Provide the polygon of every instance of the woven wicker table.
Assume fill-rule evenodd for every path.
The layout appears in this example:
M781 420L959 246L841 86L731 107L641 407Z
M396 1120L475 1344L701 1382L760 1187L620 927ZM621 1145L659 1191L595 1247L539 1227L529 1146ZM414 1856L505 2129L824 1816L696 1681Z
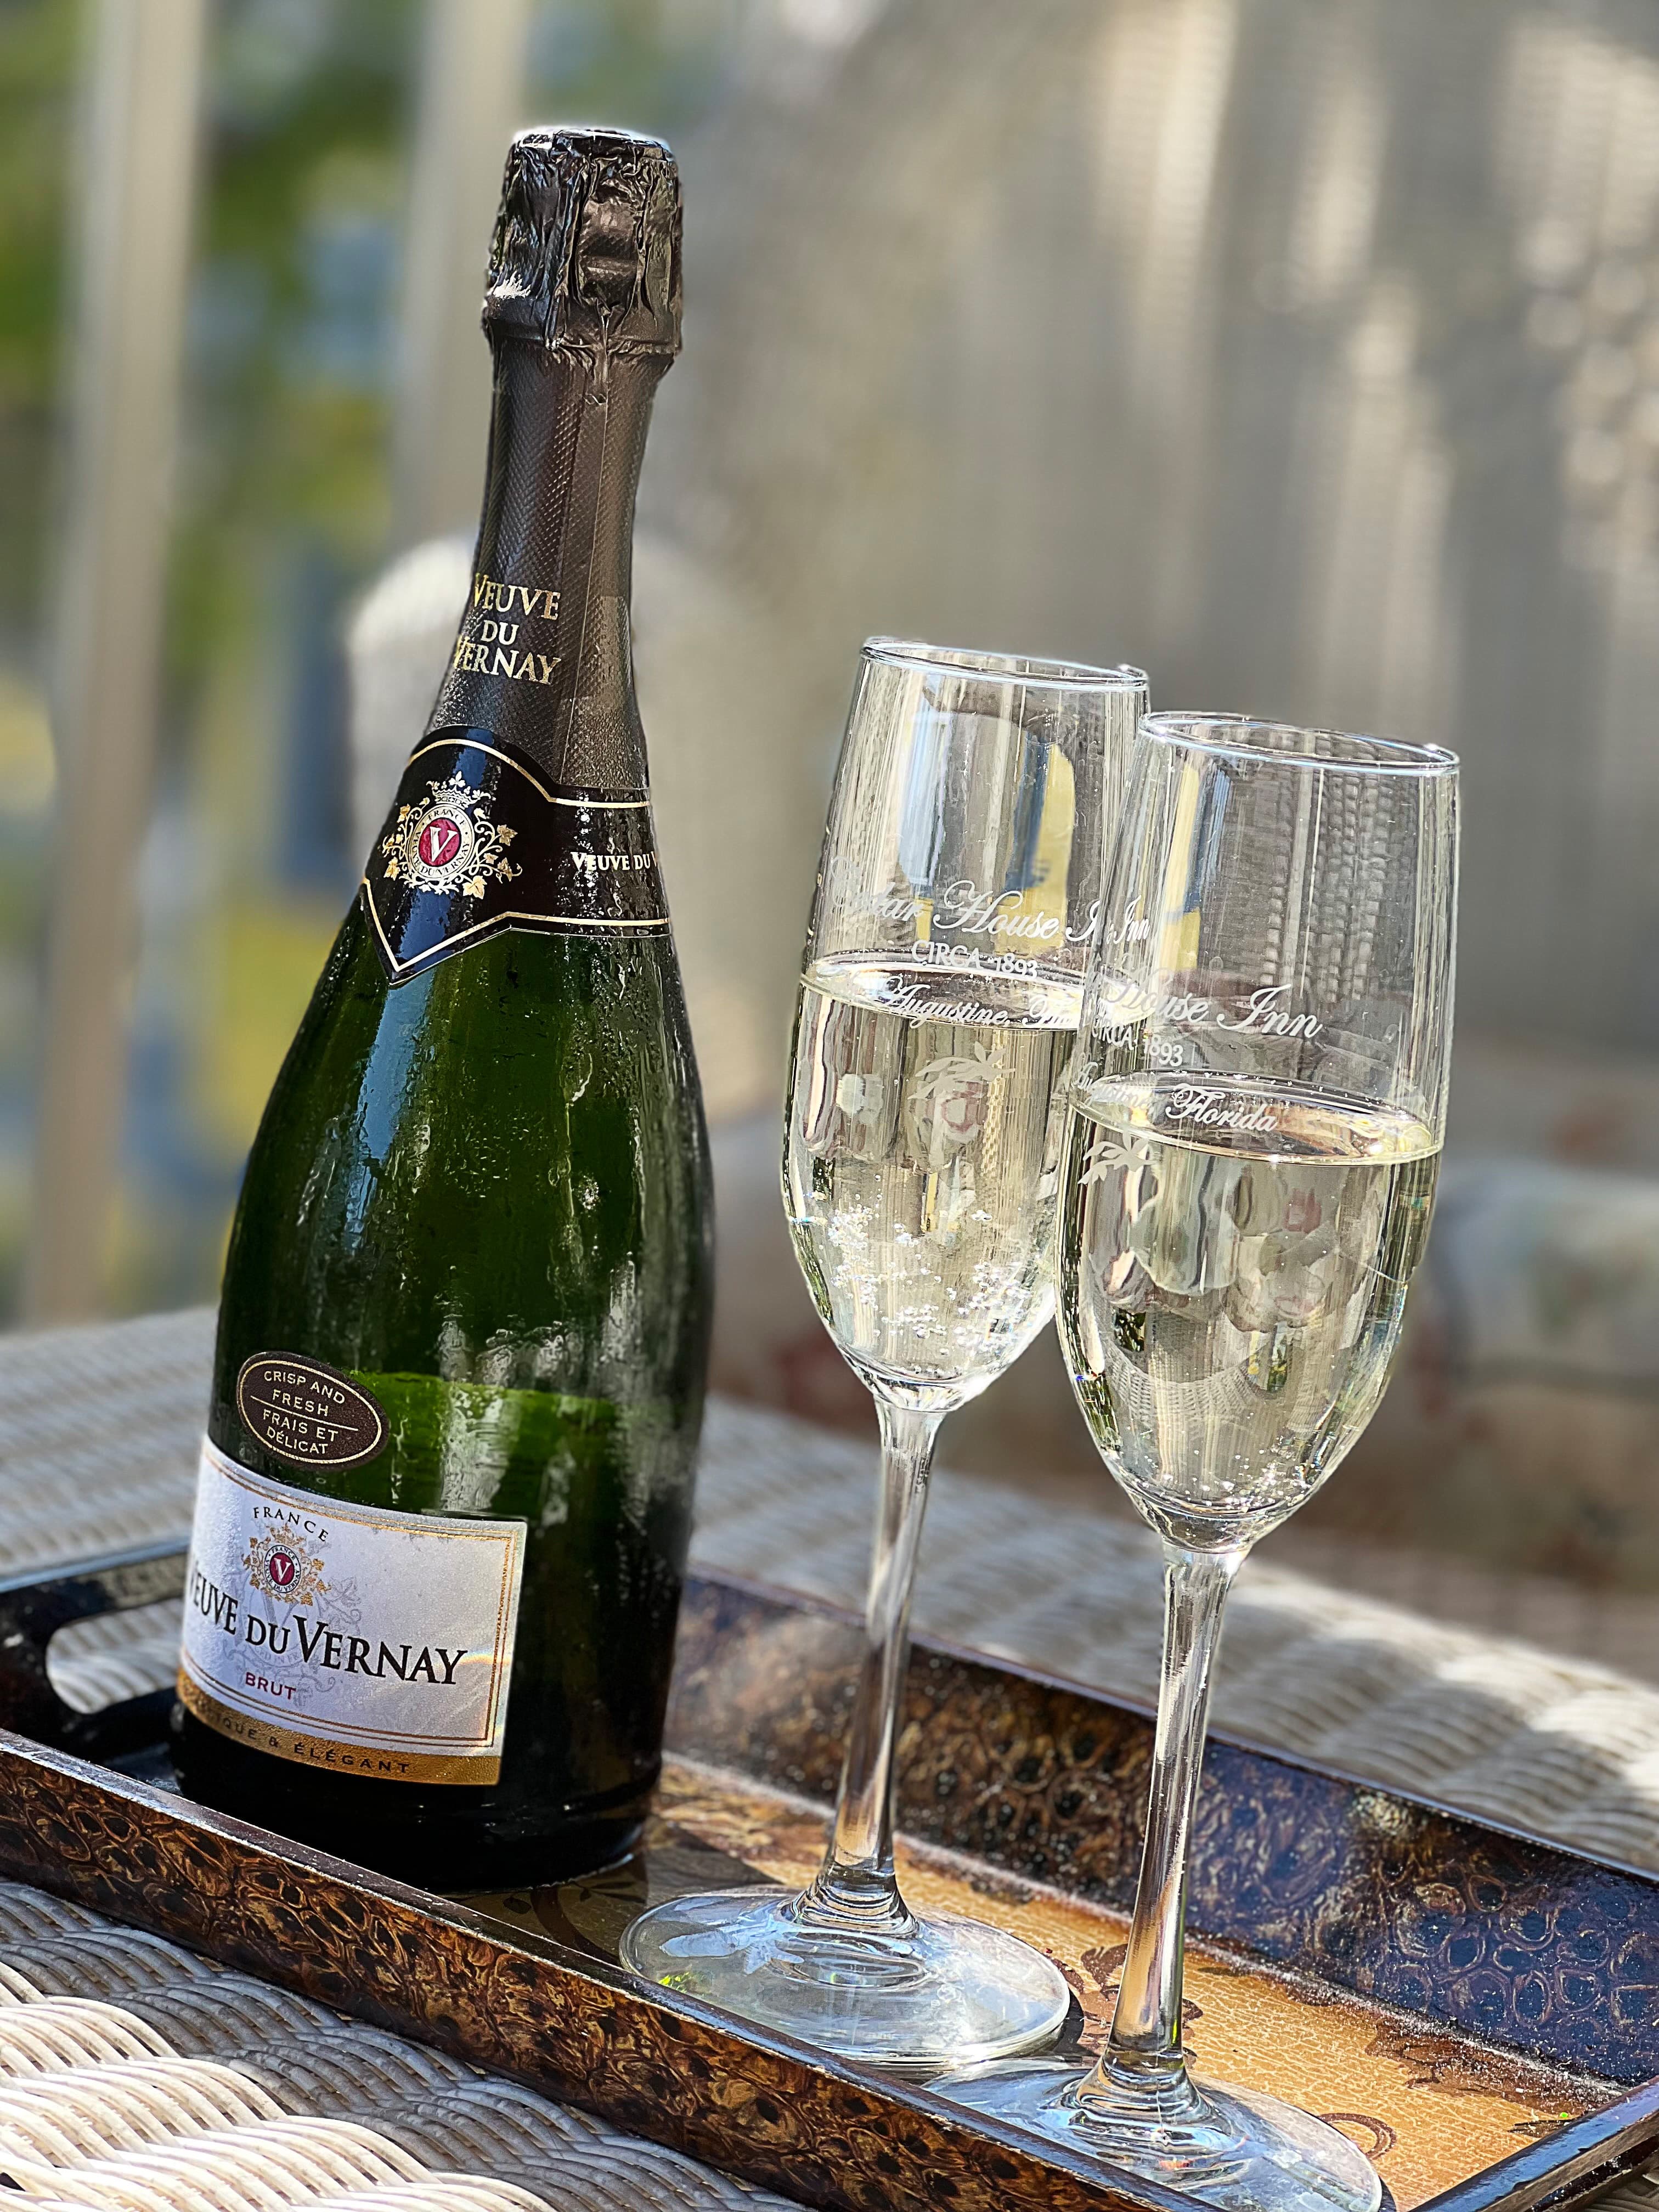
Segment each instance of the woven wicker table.
M1443 1625L1274 1565L1272 1542L1246 1567L1231 1607L1217 1695L1216 1725L1228 1733L1643 1869L1659 1871L1659 1692L1601 1668ZM0 1573L40 1571L65 1557L184 1538L189 1524L211 1344L211 1315L204 1310L0 1341ZM1162 1594L1153 1540L1111 1511L1033 1502L1018 1487L943 1473L938 1480L924 1543L915 1618L922 1632L1030 1664L1144 1703L1155 1696ZM855 1607L861 1606L873 1500L873 1457L855 1442L750 1406L715 1399L707 1424L694 1556L702 1563ZM171 1679L178 1643L176 1606L65 1630L54 1647L54 1678L82 1710Z
M342 2212L532 2212L539 2205L592 2212L781 2209L787 2203L508 2082L236 1972L217 1970L180 1948L21 1885L0 1884L0 2169L33 2197L118 2212L270 2212L272 2206L332 2198Z
M189 1954L28 1891L0 1892L0 1980L19 2004L0 2013L0 2074L30 2076L0 2091L0 2151L76 2172L24 2185L60 2201L129 2206L209 2204L233 2212L278 2201L218 2180L185 2186L183 2137L201 2136L189 2160L247 2171L223 2131L331 2125L357 2150L286 2158L274 2136L262 2172L306 2173L303 2193L358 2197L390 2191L414 2209L436 2187L453 2204L521 2205L525 2189L552 2205L712 2205L771 2199L648 2143L260 1984L215 1972ZM1270 1553L1245 1570L1230 1623L1216 1721L1229 1734L1644 1869L1659 1869L1659 1693L1616 1673L1427 1620L1273 1565ZM34 1575L69 1559L181 1539L187 1531L210 1348L211 1316L200 1311L0 1342L0 1573ZM1156 1681L1160 1578L1152 1541L1109 1510L1036 1503L1012 1486L944 1474L932 1507L916 1613L922 1630L1146 1702ZM729 1571L856 1605L866 1566L872 1476L870 1455L855 1443L756 1408L720 1400L711 1407L699 1493L698 1559ZM179 1634L176 1602L70 1626L52 1646L52 1680L67 1702L85 1711L170 1680ZM1638 2181L1603 2200L1611 2206L1651 2204L1652 2189ZM125 2008L118 2027L84 2005L87 1999ZM143 2146L178 2138L165 2160ZM112 2159L128 2181L99 2179Z

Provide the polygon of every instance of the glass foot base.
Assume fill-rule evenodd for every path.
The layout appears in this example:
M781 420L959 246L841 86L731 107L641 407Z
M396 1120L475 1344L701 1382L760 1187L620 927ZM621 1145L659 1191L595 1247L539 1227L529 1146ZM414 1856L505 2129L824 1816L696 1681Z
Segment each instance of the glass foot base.
M958 1918L911 1920L905 1929L831 1926L802 1917L799 1898L779 1888L726 1890L669 1900L635 1920L622 1942L623 1963L651 1983L696 1996L752 2021L799 2038L851 2060L921 2075L1040 2047L1059 2030L1071 1995L1059 1971L1045 1956L1005 1932Z
M929 2084L934 2093L1081 2151L1231 2212L1377 2212L1382 2184L1364 2154L1334 2127L1264 2094L1194 2082L1183 2075L1169 2083L1130 2077L1109 2083L1104 2093L1079 2065L1028 2060L948 2075Z

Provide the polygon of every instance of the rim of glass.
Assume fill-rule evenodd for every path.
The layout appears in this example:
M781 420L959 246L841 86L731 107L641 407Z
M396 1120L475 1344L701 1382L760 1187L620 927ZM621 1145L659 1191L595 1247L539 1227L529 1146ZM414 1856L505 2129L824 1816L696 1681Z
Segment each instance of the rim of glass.
M1460 757L1444 747L1265 720L1243 714L1159 710L1141 716L1139 732L1152 742L1223 756L1322 770L1434 778L1457 775ZM1307 740L1320 741L1341 751L1322 752L1306 750Z
M882 635L867 638L860 650L863 659L937 675L956 674L1019 684L1027 689L1119 691L1146 689L1149 681L1145 672L1127 663L1110 668L1046 658L930 645L925 642Z

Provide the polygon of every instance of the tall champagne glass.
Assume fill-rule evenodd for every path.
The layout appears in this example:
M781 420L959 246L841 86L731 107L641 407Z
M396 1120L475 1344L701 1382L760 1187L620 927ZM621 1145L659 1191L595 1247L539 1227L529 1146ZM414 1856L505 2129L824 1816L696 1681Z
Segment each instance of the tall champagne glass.
M1054 1964L1007 1934L960 1919L919 1920L900 1896L892 1862L891 1775L914 1571L935 1437L944 1414L973 1399L1015 1359L1049 1319L1063 1109L1054 1103L1073 1058L1098 894L1103 835L1146 691L1144 674L874 640L865 646L828 823L805 954L786 1113L783 1194L798 1258L827 1329L875 1399L883 1440L880 1501L860 1672L830 1844L818 1877L800 1895L770 1887L672 1899L633 1924L623 1951L634 1970L857 2059L918 2072L1041 2045L1065 2016L1068 1991Z
M1322 1486L1366 1426L1388 1382L1411 1276L1425 1247L1441 1144L1452 1009L1457 840L1455 757L1438 750L1218 716L1152 715L1142 722L1103 892L1105 914L1079 1041L1060 1227L1059 1322L1078 1399L1107 1466L1165 1546L1165 1640L1151 1799L1139 1891L1109 2046L1092 2070L1034 2060L945 2078L939 2090L1214 2203L1257 2212L1373 2211L1381 2187L1368 2160L1336 2130L1266 2096L1190 2078L1180 2041L1187 1851L1200 1775L1212 1668L1230 1583L1249 1548Z

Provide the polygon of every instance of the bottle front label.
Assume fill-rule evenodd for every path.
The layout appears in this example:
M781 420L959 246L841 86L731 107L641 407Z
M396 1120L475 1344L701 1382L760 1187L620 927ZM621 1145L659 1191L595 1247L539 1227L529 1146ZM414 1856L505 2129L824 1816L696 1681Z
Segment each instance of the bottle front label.
M526 1537L525 1522L410 1514L325 1498L256 1476L204 1438L187 1578L178 1693L197 1718L239 1743L298 1763L346 1775L425 1784L491 1784L499 1779Z
M480 730L438 733L422 743L408 763L392 808L366 867L362 891L383 963L395 981L504 929L626 938L665 931L668 926L648 799L644 792L594 793L549 784L527 763Z

